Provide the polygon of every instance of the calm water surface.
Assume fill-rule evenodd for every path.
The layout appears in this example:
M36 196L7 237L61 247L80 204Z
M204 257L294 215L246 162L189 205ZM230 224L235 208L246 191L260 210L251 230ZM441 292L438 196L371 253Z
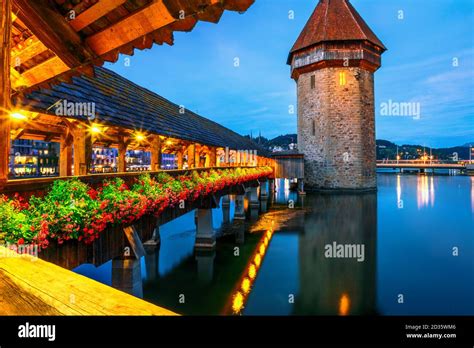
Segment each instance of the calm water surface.
M288 182L278 181L277 193L267 203L268 211L255 222L223 224L222 209L214 209L214 226L222 235L214 252L194 252L195 229L193 212L161 227L161 249L155 254L144 257L129 269L123 270L113 260L97 268L92 265L82 265L74 271L104 283L134 294L139 297L182 314L231 314L236 311L244 315L352 315L367 314L390 315L474 315L474 177L378 174L378 193L359 195L328 195L310 194L300 197L288 190ZM325 256L325 247L334 243L344 245L353 244L363 247L363 258L330 258ZM273 226L273 231L265 245L266 232ZM229 213L233 217L233 201ZM294 201L294 208L288 208Z

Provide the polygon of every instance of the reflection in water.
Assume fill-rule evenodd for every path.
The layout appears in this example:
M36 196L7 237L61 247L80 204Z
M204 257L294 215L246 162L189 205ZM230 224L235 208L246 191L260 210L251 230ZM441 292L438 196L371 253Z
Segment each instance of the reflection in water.
M474 247L474 178L441 176L387 175L378 175L378 192L373 194L351 195L325 195L308 193L306 197L292 196L292 192L269 195L269 212L261 216L257 222L231 221L223 232L214 253L200 254L194 250L195 233L193 212L160 228L161 242L159 252L143 257L140 264L134 261L126 265L113 260L97 268L91 265L82 265L74 271L139 296L141 287L145 300L185 315L209 315L238 313L244 315L347 315L370 314L395 315L474 315ZM356 257L325 257L325 245L363 245L364 261L358 262ZM217 210L215 225L217 229L223 221L222 211ZM403 210L393 204L396 189L397 200L404 201ZM294 199L297 204L294 210L287 207L287 199ZM404 294L405 302L402 306L397 302L398 294ZM452 246L459 247L459 256L453 257ZM179 301L181 295L185 296L186 302ZM270 225L274 232L267 236ZM231 212L236 207L231 200ZM457 216L454 224L451 216ZM305 199L303 209L301 198Z
M375 286L377 222L377 197L375 193L358 195L308 195L305 203L312 206L312 211L306 213L304 224L304 232L299 238L299 265L300 291L296 297L295 310L293 314L306 315L330 315L367 314L375 312L376 293ZM364 245L364 262L359 262L355 256L347 255L343 258L330 258L325 256L325 246L335 243L346 245Z
M396 186L397 196L397 204L398 208L402 209L403 207L402 194L401 179L401 175L397 175L397 182Z
M233 314L237 315L242 314L242 310L245 306L248 294L250 293L251 289L266 253L274 232L272 222L272 225L262 236L252 256L250 256L248 263L239 281L238 281L234 291L229 301L231 312L227 309L223 312L226 314ZM229 308L229 303L226 307Z
M434 180L433 176L429 177L425 175L417 175L417 205L419 210L423 208L423 207L434 206L435 197Z
M290 191L290 181L287 179L276 179L275 182L275 188L276 186L275 195L275 203L287 205L289 200L294 200L292 201L297 202L298 198L297 192L293 191Z
M474 176L472 176L470 177L471 185L471 209L474 214Z
M197 250L195 256L197 263L198 275L198 279L201 284L208 284L212 282L214 270L214 266L215 252L214 250Z
M339 304L339 315L344 316L348 315L350 307L350 300L347 294L343 294L340 299Z
M140 298L143 298L143 291L141 269L141 261L134 258L120 258L112 260L112 286L115 288L133 295Z

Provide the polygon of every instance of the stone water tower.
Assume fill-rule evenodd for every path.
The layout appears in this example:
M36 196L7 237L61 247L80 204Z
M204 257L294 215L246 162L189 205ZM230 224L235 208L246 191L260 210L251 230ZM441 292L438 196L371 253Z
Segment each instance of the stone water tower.
M287 63L291 65L291 76L297 83L298 111L298 148L305 156L305 187L309 190L376 190L376 158L374 92L374 73L381 65L381 55L386 49L384 45L370 29L348 0L320 0L316 8L290 51Z

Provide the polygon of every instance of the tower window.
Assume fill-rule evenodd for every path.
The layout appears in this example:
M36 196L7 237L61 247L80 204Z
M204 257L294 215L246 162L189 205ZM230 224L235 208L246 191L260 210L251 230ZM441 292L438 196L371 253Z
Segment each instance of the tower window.
M311 85L311 89L314 89L315 87L315 75L311 75L310 81Z
M339 85L343 86L346 85L346 73L344 72L339 72Z
M316 131L315 122L316 121L312 120L312 135L314 136L316 135Z

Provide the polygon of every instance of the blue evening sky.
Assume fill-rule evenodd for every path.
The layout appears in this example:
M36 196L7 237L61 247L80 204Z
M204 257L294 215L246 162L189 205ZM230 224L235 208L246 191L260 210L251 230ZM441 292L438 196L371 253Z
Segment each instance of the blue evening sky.
M269 138L288 133L296 133L296 114L289 114L289 105L296 105L296 84L290 77L290 68L286 64L287 54L316 5L318 0L257 0L245 14L226 11L218 24L199 22L190 33L176 32L174 46L156 45L150 50L136 51L134 56L121 56L119 61L106 66L127 78L187 108L245 135L252 132L255 137L261 131L262 135ZM474 141L474 36L472 28L474 23L474 0L353 0L350 1L389 50L382 56L383 66L375 74L376 114L376 137L400 143L414 143L434 147L455 146ZM416 102L421 104L421 115L419 120L410 117L380 116L380 104L389 100L396 102ZM126 57L130 59L130 66L124 65ZM294 12L294 19L289 18L290 11ZM459 66L452 66L456 57ZM236 57L241 65L235 67Z

